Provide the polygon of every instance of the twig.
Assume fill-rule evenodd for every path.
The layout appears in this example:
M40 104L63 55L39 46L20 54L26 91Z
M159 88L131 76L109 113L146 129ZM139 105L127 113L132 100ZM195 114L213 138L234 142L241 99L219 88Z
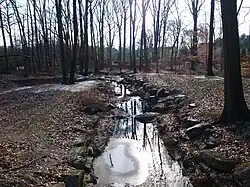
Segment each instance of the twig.
M25 167L29 166L35 162L46 157L45 155L43 156L42 156L36 159L34 159L31 161L23 165L8 169L0 171L0 173L4 173L17 170L21 169Z
M111 167L114 167L112 160L111 154L109 154L110 161L111 165Z

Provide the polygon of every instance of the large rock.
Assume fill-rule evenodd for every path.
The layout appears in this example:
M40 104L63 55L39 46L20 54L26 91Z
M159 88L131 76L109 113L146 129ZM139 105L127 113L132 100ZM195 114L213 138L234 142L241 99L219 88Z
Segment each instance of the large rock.
M197 124L191 127L189 127L186 131L186 135L187 133L188 137L192 139L193 138L197 138L202 137L206 129L211 128L213 128L212 125L211 125L208 123L199 123L201 124Z
M238 166L236 168L233 175L235 180L238 185L238 186L245 187L250 187L250 161L249 163L245 163Z
M83 171L79 170L75 170L77 171L72 171L68 173L63 175L63 180L65 184L66 187L81 187L83 186L83 182L84 176Z
M165 88L161 88L157 90L156 96L159 97L167 97L169 93L169 92L164 89Z
M90 115L93 115L99 113L97 112L101 112L104 110L98 105L100 104L95 103L97 104L92 104L87 106L86 108L85 106L84 112L85 112Z
M201 121L197 119L191 117L187 117L189 118L183 120L182 123L183 127L184 127L188 128L198 124L202 122Z
M237 163L237 161L233 159L229 159L219 154L212 151L210 151L204 150L206 151L201 151L199 156L202 162L203 162L208 166L213 169L218 170L218 171L228 173L232 171L235 167Z
M150 112L148 113L140 114L135 116L135 120L136 120L142 123L152 123L159 115L159 113Z
M168 112L169 112L169 111L172 107L164 103L157 103L156 105L150 106L145 109L147 112L154 112L158 113L165 114Z

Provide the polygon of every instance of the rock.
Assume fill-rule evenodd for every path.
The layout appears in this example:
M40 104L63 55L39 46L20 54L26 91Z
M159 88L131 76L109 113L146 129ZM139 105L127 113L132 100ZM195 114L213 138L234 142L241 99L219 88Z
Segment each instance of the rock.
M183 93L184 92L180 89L174 89L172 90L167 94L173 96L175 95L179 95Z
M154 112L158 113L165 114L171 109L171 106L169 106L163 103L157 103L156 105L150 106L145 109L145 111L150 112Z
M191 103L187 106L189 106L189 108L195 108L196 106L196 104L195 103Z
M150 95L151 96L155 96L156 95L158 90L156 89L158 88L152 88L148 90L148 92Z
M97 104L92 104L87 106L84 110L84 112L85 112L90 115L93 115L99 113L97 112L102 112L103 111L100 106L96 103Z
M193 117L188 117L187 119L183 120L182 124L184 128L185 127L188 128L200 123L201 123L201 121L197 119L191 118Z
M93 157L87 157L86 160L86 162L83 169L84 169L85 172L90 173L91 173L93 169L92 170L93 161Z
M235 167L237 163L237 161L233 159L230 159L226 158L219 154L214 152L205 150L206 151L201 151L199 156L202 161L208 166L213 169L218 170L218 171L228 173L232 171Z
M75 170L77 171L72 171L69 173L63 175L63 180L64 182L66 187L81 187L83 186L83 182L84 176L83 171Z
M159 115L159 113L150 112L148 113L140 114L135 116L135 119L140 122L143 123L150 123L154 121Z
M190 127L186 130L186 134L187 134L189 138L194 139L192 138L197 138L202 137L204 133L207 128L213 128L212 125L211 125L208 123L199 123L201 124L197 124L191 127Z
M87 140L86 135L84 134L81 136L76 138L73 145L77 147L84 146L86 144Z
M87 155L91 157L95 155L94 152L94 151L93 147L88 146L90 147L87 148L87 152L88 154Z
M157 90L156 96L159 97L167 97L169 93L167 92L166 91L164 88L161 88Z
M66 183L61 182L50 186L48 187L66 187L65 184Z
M174 98L174 102L178 104L182 102L183 101L188 99L186 95L180 94L181 95L176 95Z
M174 104L174 97L172 96L168 96L165 98L160 99L159 98L158 103L163 103L168 104L171 105L169 104Z
M245 163L238 166L236 168L233 174L234 178L234 179L238 185L238 186L245 187L250 187L250 161L249 163Z
M210 138L204 139L205 147L205 149L209 149L217 147L219 144L219 140L216 138L212 136L208 137Z
M205 177L198 177L190 178L191 184L192 182L193 187L212 187L214 186L213 183L212 179L208 176L203 176Z
M70 156L68 163L73 167L77 169L84 169L85 167L85 162L86 162L85 158L79 155L73 155L75 156Z

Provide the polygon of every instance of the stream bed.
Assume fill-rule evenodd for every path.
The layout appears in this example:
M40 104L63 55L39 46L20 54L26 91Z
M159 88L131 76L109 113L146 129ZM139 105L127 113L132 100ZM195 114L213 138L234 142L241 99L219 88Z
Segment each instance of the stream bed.
M120 119L116 119L113 135L108 144L103 154L94 160L94 171L95 175L98 179L98 184L95 186L114 186L118 187L133 186L137 186L182 187L190 187L192 186L188 179L182 175L182 169L178 162L172 160L168 154L158 133L156 126L158 124L148 123L141 123L135 119L135 116L143 113L144 101L142 101L140 97L129 97L126 94L130 92L122 85L116 85L116 92L121 94L119 97L128 97L127 100L119 104L118 107L129 115L127 118Z

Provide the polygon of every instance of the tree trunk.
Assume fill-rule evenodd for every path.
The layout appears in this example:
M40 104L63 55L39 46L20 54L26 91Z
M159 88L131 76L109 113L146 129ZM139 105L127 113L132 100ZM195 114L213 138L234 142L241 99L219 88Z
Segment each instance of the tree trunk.
M126 61L126 18L127 20L126 12L126 8L124 8L124 28L123 43L123 63L127 62Z
M63 76L62 83L63 84L68 84L68 77L66 67L64 53L64 49L63 32L62 15L62 9L61 0L57 0L55 1L56 3L57 21L58 23L58 34L60 46L61 63Z
M230 0L232 1L225 0L221 0L222 19L223 31L224 58L224 108L220 120L227 123L233 123L239 121L244 121L250 119L250 113L247 107L244 97L241 74L240 59L240 54L239 37L237 15L237 0Z
M73 25L74 35L73 52L73 57L71 65L70 78L70 82L68 83L73 84L74 84L75 79L76 67L77 54L78 42L78 28L77 15L76 0L73 0Z
M8 73L9 69L8 54L7 50L6 41L4 29L2 14L1 7L0 9L0 19L2 34L4 46L5 61L5 72Z
M136 58L135 45L135 41L136 43L135 38L135 29L136 15L136 9L137 5L136 0L134 0L134 6L135 6L134 10L133 25L132 34L133 44L132 48L133 54L133 73L136 73L137 72L136 63Z
M79 56L80 66L79 68L80 74L83 74L83 65L84 67L83 57L84 49L83 51L84 47L84 40L83 27L82 18L83 20L82 13L82 1L80 0L78 0L79 8L79 18L80 22L79 20L80 24L80 36L81 46L79 52Z
M33 10L34 22L35 32L36 48L36 56L37 66L40 71L41 67L41 58L39 46L40 44L39 45L38 32L37 23L36 19L37 21L36 12L36 0L33 0Z
M85 2L85 13L84 28L84 38L85 46L84 50L85 48L85 54L84 52L85 57L85 61L84 68L85 66L84 73L86 75L88 75L89 67L89 53L88 38L88 11L89 1L87 0Z
M214 76L212 67L213 63L213 43L214 27L214 12L215 4L214 0L211 0L211 8L210 19L210 23L209 40L209 51L207 65L207 75L210 76Z
M198 15L198 11L196 10L192 10L194 11L193 14L193 19L194 23L193 28L193 33L192 46L192 50L191 52L192 56L196 56L198 55L197 52L198 38L197 34L198 36L198 28L197 23ZM191 61L191 70L195 71L195 62L193 61Z

